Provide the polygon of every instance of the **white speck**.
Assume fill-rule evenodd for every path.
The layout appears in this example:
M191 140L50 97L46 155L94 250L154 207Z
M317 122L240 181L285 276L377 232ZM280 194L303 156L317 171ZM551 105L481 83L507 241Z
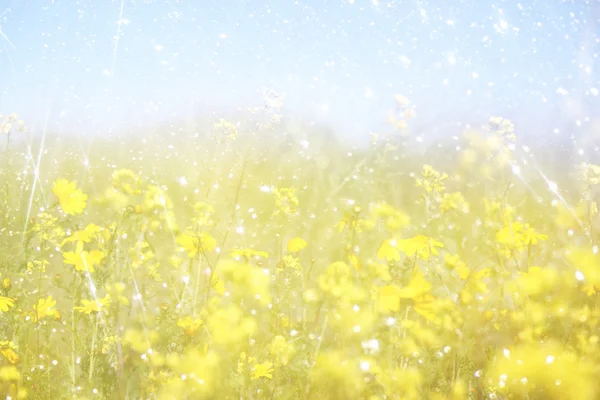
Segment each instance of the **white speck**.
M395 325L396 321L396 319L392 317L388 317L386 320L386 325L391 326Z
M477 370L474 374L475 377L477 378L481 377L482 373L482 370Z
M370 368L370 363L367 361L361 361L360 364L360 369L364 371L368 371Z
M553 361L554 363L555 357L552 355L548 355L546 358L546 362L547 364L551 364Z
M598 96L599 92L600 91L596 88L594 87L590 89L591 94L594 96Z
M306 140L302 140L301 142L300 140L300 144L302 148L307 149L309 147L310 143Z
M272 188L266 185L262 185L261 187L260 185L260 190L265 193L267 193L271 192Z
M581 271L577 270L575 274L576 279L579 281L583 281L585 279L584 275Z
M369 353L374 353L379 351L380 345L378 340L376 339L369 339L371 340L366 340L360 343L365 351Z
M358 325L357 325L353 327L353 332L358 333L361 331L361 327Z
M290 336L294 337L295 336L299 333L297 332L299 331L293 330L290 331Z
M563 95L563 96L568 94L569 93L568 90L565 89L561 87L559 87L556 91L557 94L562 95Z
M245 230L243 226L239 226L237 227L236 228L236 233L241 234L243 234Z
M453 54L449 54L447 57L447 62L451 65L455 65L456 63L456 59L454 55Z
M520 167L517 165L513 165L511 169L512 169L513 174L518 175L520 175Z
M510 350L505 348L504 350L503 348L503 353L504 355L507 359L510 358Z
M190 281L190 277L186 275L184 276L182 276L182 282L183 282L187 285L188 285Z
M164 49L164 46L160 45L155 45L154 47L155 51L160 52Z
M473 72L472 75L473 78L476 79L480 76L479 75L477 72Z
M405 56L401 56L400 59L401 62L405 68L408 68L410 66L411 62L411 60Z
M359 306L355 304L353 307L353 311L357 312L361 309L360 308Z
M555 182L549 181L548 183L548 187L550 191L554 193L558 193L558 186Z
M188 183L187 179L186 178L186 177L181 176L178 180L180 185L182 186L186 186Z

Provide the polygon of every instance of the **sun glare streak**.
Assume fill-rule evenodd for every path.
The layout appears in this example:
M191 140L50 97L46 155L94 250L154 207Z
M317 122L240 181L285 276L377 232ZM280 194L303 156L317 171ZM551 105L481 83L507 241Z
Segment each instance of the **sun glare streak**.
M577 215L574 209L566 200L560 193L560 190L556 182L550 180L540 169L540 168L534 165L534 167L548 186L549 191L553 193L571 214L578 224L580 228L584 229L583 223Z
M30 218L35 192L36 184L36 180L40 186L40 190L42 190L41 182L39 178L41 161L42 155L44 151L44 147L48 124L49 116L50 112L48 112L45 119L44 126L42 132L42 136L38 155L37 164L34 163L34 176L31 189L30 197L29 201L26 215L25 222L22 234L22 245L24 244L29 220Z
M119 44L121 33L121 24L123 23L123 19L124 5L125 0L121 0L119 19L117 23L117 32L115 40L115 43L113 51L113 57L111 69L111 76L114 76L115 70L118 51Z
M520 167L517 165L513 165L511 168L513 173L524 185L529 191L532 194L537 197L540 197L537 193L529 184L522 175Z

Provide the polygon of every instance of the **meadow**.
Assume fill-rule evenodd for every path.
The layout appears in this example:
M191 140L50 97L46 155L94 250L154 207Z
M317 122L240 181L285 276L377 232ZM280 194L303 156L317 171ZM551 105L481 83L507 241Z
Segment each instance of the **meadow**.
M491 117L481 129L471 129L423 153L410 138L410 121L416 111L405 98L398 96L388 131L372 135L370 147L360 149L317 132L286 129L277 105L268 102L241 122L216 119L208 129L170 129L142 136L96 138L89 148L80 141L31 134L14 113L0 117L0 396L7 399L369 399L597 399L600 395L597 377L600 372L598 214L596 199L600 182L600 166L564 157L560 163L525 145L517 127L503 117Z

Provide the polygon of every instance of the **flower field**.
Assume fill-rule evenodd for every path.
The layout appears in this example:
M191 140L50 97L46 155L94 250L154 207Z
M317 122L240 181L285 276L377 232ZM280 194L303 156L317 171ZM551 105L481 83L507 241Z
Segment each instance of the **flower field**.
M600 315L597 196L600 179L600 166L565 158L554 175L537 162L510 120L492 116L483 128L465 132L427 154L415 150L408 134L413 111L404 99L398 97L399 116L390 119L390 132L374 135L368 148L353 148L322 135L294 131L268 106L241 123L220 119L203 131L168 127L163 132L141 137L95 138L91 146L66 138L32 136L13 113L0 120L0 399L399 399L595 399L600 397Z

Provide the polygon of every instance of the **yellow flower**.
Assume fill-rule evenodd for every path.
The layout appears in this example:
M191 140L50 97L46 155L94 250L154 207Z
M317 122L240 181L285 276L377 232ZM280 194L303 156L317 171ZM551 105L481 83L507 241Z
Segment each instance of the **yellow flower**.
M9 309L10 308L14 307L14 300L10 298L2 296L0 296L0 311L5 312L7 312Z
M396 249L397 241L394 239L388 239L383 242L378 251L377 255L379 259L384 259L388 261L400 261L400 254L397 248Z
M83 251L83 242L78 242L76 248L76 252L63 252L64 263L66 264L73 265L77 271L88 271L92 274L95 270L95 267L101 263L105 256L103 252L98 250L92 250L91 252Z
M427 293L431 290L432 284L426 281L421 271L417 269L407 287L403 288L398 292L398 297L406 299L414 299Z
M385 312L389 311L394 312L398 312L400 308L401 292L401 288L394 285L388 285L379 289L378 298L378 304L381 311Z
M19 363L20 359L16 351L16 345L11 341L5 340L0 342L0 353L4 358L7 361L11 364L15 364Z
M266 362L259 364L255 364L251 375L252 376L251 380L257 379L263 377L270 379L272 379L272 372L274 371L272 362L267 361Z
M189 233L183 233L179 235L176 239L178 244L182 247L182 249L188 252L188 256L191 258L197 255L200 250L211 252L216 248L216 240L212 236L204 232L197 235Z
M459 277L463 280L467 279L471 275L471 271L464 262L460 259L458 254L453 255L445 255L445 265L448 269L453 270L457 273Z
M81 214L86 207L87 195L77 188L75 182L70 182L65 179L59 179L53 182L53 192L58 198L61 209L67 214L72 215Z
M141 194L141 180L139 176L134 172L128 169L121 169L114 172L112 176L112 182L114 189L115 189L127 195L137 195Z
M418 235L412 238L399 240L397 243L397 248L403 252L409 257L416 255L424 260L428 260L432 254L435 255L439 255L438 248L442 248L445 246L440 242L435 240L424 235Z
M56 301L52 299L52 296L49 296L45 299L39 299L38 304L33 306L36 313L36 321L42 319L47 316L49 316L59 319L60 315L56 309L52 308L56 305Z
M202 319L197 318L193 318L190 316L186 316L178 319L177 326L181 327L186 335L191 336L195 334L204 324Z
M11 365L9 366L4 366L0 367L0 381L11 382L16 382L20 380L20 374L18 370L15 366Z
M92 313L96 313L100 311L101 308L110 304L110 298L108 295L104 298L98 299L98 301L92 300L81 300L82 306L74 306L74 310L88 315Z
M307 246L307 242L303 239L299 237L296 237L287 242L287 251L293 253L298 252L303 249Z
M275 201L277 210L275 211L275 215L283 214L287 216L292 216L297 213L297 209L299 202L296 196L296 188L274 188L272 191L275 196Z
M84 230L77 231L62 241L62 245L71 242L79 242L90 243L95 236L102 231L102 228L94 224L88 224Z
M468 213L469 209L469 205L468 203L460 192L456 192L452 193L444 193L441 200L440 210L444 213L454 210L464 213Z

